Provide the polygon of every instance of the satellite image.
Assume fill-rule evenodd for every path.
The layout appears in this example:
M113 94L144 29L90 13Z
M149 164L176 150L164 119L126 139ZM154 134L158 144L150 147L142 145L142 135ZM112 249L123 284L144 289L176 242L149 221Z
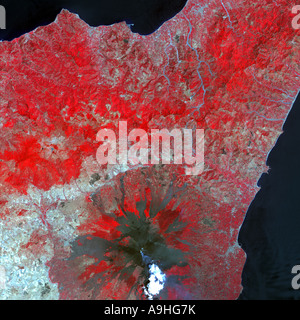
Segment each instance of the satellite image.
M299 201L300 159L300 4L289 0L187 0L149 0L71 1L4 0L0 4L0 300L300 300L300 205ZM104 313L115 313L111 306Z

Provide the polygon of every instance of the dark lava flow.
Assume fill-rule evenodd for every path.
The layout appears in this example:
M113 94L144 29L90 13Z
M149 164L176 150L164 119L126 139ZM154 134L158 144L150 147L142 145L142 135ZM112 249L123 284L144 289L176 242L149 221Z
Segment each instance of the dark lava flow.
M81 256L88 256L96 258L95 265L99 265L102 261L108 262L111 266L115 277L126 280L138 268L141 272L138 281L133 284L128 294L128 297L132 291L139 297L142 287L147 289L150 281L151 271L151 266L155 266L155 268L163 273L175 266L184 267L188 265L184 254L181 250L168 245L163 234L169 234L173 232L179 232L187 227L187 224L180 219L180 212L170 212L165 210L169 202L181 189L175 190L171 185L163 200L153 196L150 208L147 208L147 200L141 200L136 203L136 208L138 214L127 209L120 205L120 214L116 215L107 213L102 215L109 217L113 217L118 227L114 228L121 234L117 238L110 240L89 234L77 237L72 244L72 253L69 259L69 262ZM104 277L105 273L100 272L87 281L87 287L91 286L95 288L100 288L106 286L112 279L112 277ZM169 221L167 230L162 233L159 229L157 224L152 222L161 214ZM165 280L165 285L168 287L181 282L182 276L172 276ZM101 193L93 195L93 200L94 204L101 203ZM163 290L158 295L154 295L150 298L155 299L164 294ZM171 216L175 213L176 218Z

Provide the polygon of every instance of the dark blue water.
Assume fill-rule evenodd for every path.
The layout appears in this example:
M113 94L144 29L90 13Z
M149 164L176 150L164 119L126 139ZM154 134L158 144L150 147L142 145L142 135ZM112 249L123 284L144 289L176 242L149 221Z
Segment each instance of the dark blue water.
M37 27L42 25L46 25L54 21L58 13L64 8L74 13L79 14L80 18L92 26L109 25L122 21L126 21L133 32L143 35L147 35L152 33L160 27L163 23L176 15L186 4L187 0L92 0L1 0L0 4L5 7L7 16L6 21L7 23L6 30L0 30L0 40L11 40L33 30Z
M238 240L247 255L242 277L242 284L244 288L239 298L244 299L300 299L300 291L292 288L291 282L295 274L291 274L292 267L300 263L300 93L299 93L287 117L283 127L283 131L267 158L267 164L270 168L269 172L262 175L258 183L261 188L249 208L239 234Z

